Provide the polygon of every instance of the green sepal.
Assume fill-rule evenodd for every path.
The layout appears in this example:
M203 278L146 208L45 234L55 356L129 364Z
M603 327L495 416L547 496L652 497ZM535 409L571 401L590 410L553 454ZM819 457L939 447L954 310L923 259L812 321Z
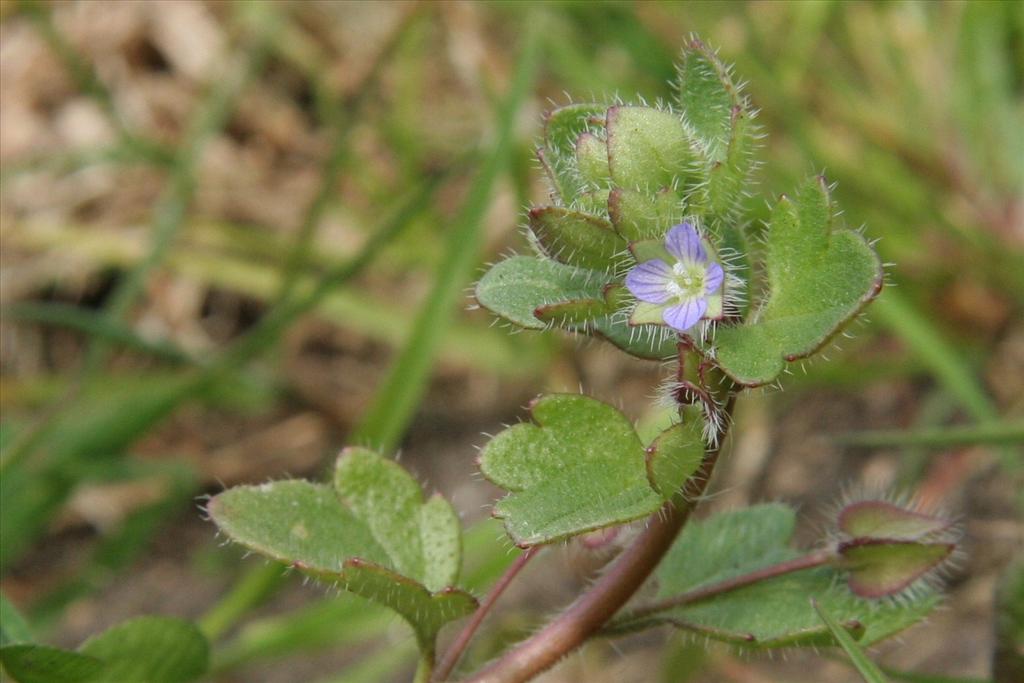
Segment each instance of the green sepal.
M878 294L882 287L883 269L876 254L861 234L843 229L832 229L833 211L824 179L819 177L805 184L794 199L783 196L774 208L767 236L766 265L769 289L768 300L751 320L740 325L718 327L714 346L717 363L737 383L748 386L770 383L784 370L785 363L809 356L820 348Z
M667 500L679 493L687 479L694 474L701 464L704 453L703 447L696 447L703 444L703 415L698 419L691 419L687 422L676 424L660 433L646 449L646 464L648 481L652 488L660 494L663 499Z
M572 205L579 194L586 189L584 180L576 166L576 143L580 135L595 126L600 127L605 119L606 105L580 103L557 108L547 114L544 127L545 146L538 151L538 155L554 187L555 192L566 206Z
M671 265L677 260L669 253L664 244L664 237L668 230L666 229L659 239L646 239L629 243L629 249L637 263L641 263L652 260L661 260Z
M677 71L677 103L701 153L707 180L696 188L692 196L693 212L703 216L706 224L719 236L721 246L729 248L737 255L746 254L748 246L740 223L736 220L740 212L744 189L753 167L753 151L756 144L757 129L753 122L754 113L738 85L733 81L729 69L715 53L698 40L691 40L683 52ZM750 268L749 262L742 265Z
M255 551L392 608L410 623L422 649L432 649L439 626L475 610L476 600L466 592L454 587L461 562L461 532L457 515L448 502L436 495L425 501L419 485L402 467L366 449L348 448L338 457L333 486L295 480L232 488L212 498L207 509L212 519L229 538Z
M559 207L533 207L528 214L530 229L546 255L553 259L566 264L599 271L611 271L615 269L616 261L626 249L626 242L615 232L607 219Z
M666 186L653 192L615 187L609 193L607 200L607 211L615 230L628 241L636 241L654 239L662 239L671 227L680 222L687 212L687 205L679 191Z
M566 329L574 330L592 321L610 313L606 299L581 299L580 300L566 301L538 306L534 311L534 316L539 320L546 323L552 323Z
M576 196L575 201L571 204L572 208L591 215L604 215L608 212L609 196L609 189L604 188L588 192L583 192Z
M635 306L629 318L629 325L633 326L648 325L665 325L663 314L666 308L674 304L657 304L640 301Z
M697 469L704 452L700 423L673 426L654 442L649 453L644 447L629 420L615 408L586 396L559 394L540 397L529 407L534 423L522 423L504 430L488 443L479 457L483 475L510 493L495 505L494 515L503 520L513 542L523 547L547 543L651 515L674 493L671 482L685 479ZM652 479L666 491L664 495L652 486Z
M608 149L605 141L588 132L582 134L577 138L576 147L576 155L577 167L582 178L588 184L606 187L610 180L610 175L608 159Z
M625 352L635 357L650 360L666 360L676 356L678 337L669 327L642 327L631 326L627 316L616 314L598 319L592 322L590 326L591 331Z
M949 558L956 546L951 543L926 543L904 540L857 539L840 544L838 551L849 571L848 583L853 593L866 598L880 598L898 594Z
M952 520L915 511L886 501L874 500L862 500L847 504L839 512L837 519L837 527L842 533L854 538L870 538L894 540L918 540L949 529L952 525Z
M647 107L631 106L612 106L606 112L606 134L610 175L614 184L620 188L653 192L665 187L682 187L684 181L694 174L696 159L680 118L674 113Z

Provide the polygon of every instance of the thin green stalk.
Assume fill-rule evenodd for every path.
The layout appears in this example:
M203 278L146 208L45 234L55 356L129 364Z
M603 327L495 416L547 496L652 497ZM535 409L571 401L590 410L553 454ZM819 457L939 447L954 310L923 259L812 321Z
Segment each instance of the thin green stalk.
M446 241L445 256L439 264L434 285L418 315L408 342L375 395L374 400L359 428L350 437L350 442L367 445L385 452L393 451L426 390L433 358L444 331L453 317L455 305L476 264L483 237L482 223L496 180L507 167L511 153L516 115L529 94L539 57L539 31L528 21L528 30L507 98L499 110L496 143L474 181Z
M674 608L693 604L767 580L788 574L822 566L834 561L836 554L830 551L816 551L806 555L755 570L747 573L694 589L672 597L635 608L625 613L609 624L608 631L616 632L620 624L627 628L630 623Z
M203 633L211 642L220 638L253 606L261 603L277 589L285 581L285 568L278 563L271 562L247 573L239 580L235 582L230 592L222 598L199 619L198 626Z
M1007 422L988 422L978 425L944 428L925 429L913 431L889 430L876 430L851 433L838 437L837 441L842 444L866 448L907 447L945 448L954 446L977 445L997 445L1004 446L1024 444L1024 421L1009 421Z
M69 304L49 303L44 304L27 302L13 304L2 309L6 319L13 321L37 323L65 328L81 332L93 338L98 338L175 363L196 364L198 361L190 356L187 352L170 342L161 340L151 341L140 336L129 327L86 309Z
M979 425L987 427L997 424L1000 419L996 407L978 383L969 366L943 336L902 294L890 288L873 303L872 311L880 321L907 343L930 369L937 379ZM1003 465L1010 471L1020 468L1020 459L1010 449L1002 448L1000 452Z
M838 622L821 607L815 599L811 598L811 603L820 618L849 657L851 661L866 683L887 683L887 679L875 663L870 660L862 648L853 638L846 629L841 626Z
M434 663L435 655L433 651L421 651L413 681L413 683L430 683L434 668Z

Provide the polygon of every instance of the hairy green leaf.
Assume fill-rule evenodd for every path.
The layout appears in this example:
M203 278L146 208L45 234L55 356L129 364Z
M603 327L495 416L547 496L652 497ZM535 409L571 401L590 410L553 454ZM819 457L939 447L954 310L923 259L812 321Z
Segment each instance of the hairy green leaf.
M670 623L682 629L750 648L835 644L833 638L807 600L813 596L866 646L912 625L925 616L939 600L933 593L922 593L903 604L865 600L854 595L847 587L841 573L832 568L816 568L765 580L700 601L669 609L656 615L651 621ZM796 552L789 547L795 519L792 509L780 504L768 504L716 515L706 520L688 524L658 569L659 596L667 598L752 572L796 557Z
M232 540L322 579L338 582L342 587L394 609L412 625L422 647L431 647L441 625L472 611L477 603L468 593L452 587L458 577L461 560L460 526L455 512L447 501L436 495L425 501L419 486L401 466L366 449L348 448L339 455L333 487L304 481L286 481L231 489L213 498L207 508L212 518Z
M488 443L480 456L481 470L486 477L511 493L495 505L494 515L504 520L509 535L520 547L541 544L644 517L657 510L676 490L670 486L685 479L697 469L703 455L702 425L696 421L670 428L646 451L629 420L615 408L586 396L559 394L541 397L529 407L536 424L523 423L504 430ZM664 495L652 486L652 480L665 491ZM648 458L653 463L649 473Z
M733 326L722 326L716 331L715 348L717 362L728 375L741 384L755 386L771 382L783 371L786 362L809 356L822 346L866 305L882 289L882 263L861 234L844 229L832 230L833 211L824 179L819 177L805 184L794 199L783 196L774 209L768 231L766 263L769 289L768 300L749 322Z
M599 310L604 306L605 299L603 290L611 281L610 276L600 272L576 268L545 259L526 256L513 256L492 266L476 285L476 298L482 306L519 326L532 329L543 329L547 324L535 315L538 309L555 305L570 304L577 306L589 306Z

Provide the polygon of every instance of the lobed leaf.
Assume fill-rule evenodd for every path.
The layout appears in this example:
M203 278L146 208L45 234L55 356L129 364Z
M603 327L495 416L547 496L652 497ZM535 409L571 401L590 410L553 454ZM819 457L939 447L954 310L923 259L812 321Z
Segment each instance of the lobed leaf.
M481 471L489 480L511 492L495 505L494 516L503 519L509 535L520 547L541 544L627 522L654 513L676 490L669 485L684 480L696 470L703 456L702 426L697 421L671 427L646 451L629 420L615 408L586 396L558 394L541 397L529 409L536 424L522 423L505 430L489 442L480 456ZM654 480L663 492L651 485Z
M840 571L830 568L815 568L781 576L659 613L652 621L670 623L682 629L748 648L764 649L791 646L833 645L835 640L807 600L812 596L864 645L870 645L919 621L937 604L938 596L925 591L902 603L865 600L853 594L846 586ZM780 504L768 504L720 514L686 527L658 569L659 597L667 598L797 557L789 545L796 520L793 510Z
M738 325L718 327L714 346L716 363L739 384L754 386L770 383L784 370L785 363L811 355L822 346L879 293L883 274L878 256L862 236L849 230L832 230L833 213L824 179L819 177L807 183L793 200L783 196L774 209L767 236L766 264L769 289L768 300L750 321Z
M422 647L432 648L438 630L444 623L472 612L477 602L466 592L450 587L457 581L461 560L461 535L457 515L448 502L436 495L425 501L417 482L397 464L363 448L346 448L338 458L333 486L300 481L286 481L230 489L213 498L207 508L212 518L230 538L254 550L320 578L337 582L348 590L391 607L411 624Z

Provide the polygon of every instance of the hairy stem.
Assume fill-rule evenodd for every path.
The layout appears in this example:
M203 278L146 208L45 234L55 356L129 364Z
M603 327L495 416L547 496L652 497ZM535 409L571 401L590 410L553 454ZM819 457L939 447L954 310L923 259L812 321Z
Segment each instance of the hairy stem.
M455 668L479 627L498 599L515 578L526 565L539 551L539 547L535 546L527 549L513 562L495 584L462 631L458 635L443 657L433 676L432 681L444 681Z
M625 613L611 625L624 624L670 609L699 602L716 596L766 580L787 574L828 564L836 558L835 553L827 550L819 550L796 558L688 591L670 598L638 607Z
M682 529L708 484L720 452L720 445L707 451L699 469L685 484L680 494L648 519L647 527L631 545L623 551L610 568L583 596L566 611L536 634L514 647L497 660L469 679L469 683L520 683L530 679L552 666L602 628L647 580ZM729 423L727 419L715 443L722 444ZM731 395L725 409L726 415L731 415L735 397Z

